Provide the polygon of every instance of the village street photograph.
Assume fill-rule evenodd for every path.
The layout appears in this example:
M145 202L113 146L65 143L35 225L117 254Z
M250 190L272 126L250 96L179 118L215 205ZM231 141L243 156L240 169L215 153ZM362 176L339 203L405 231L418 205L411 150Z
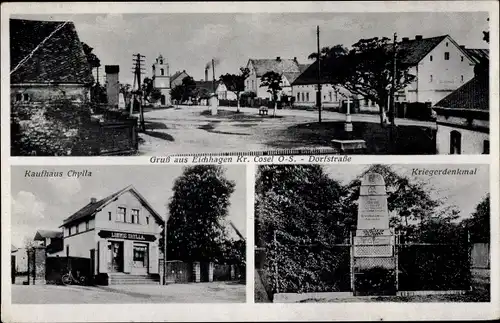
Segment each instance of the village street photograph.
M257 170L255 188L255 303L382 302L490 302L490 223L489 164L439 164L349 165L260 165Z
M142 156L211 153L303 151L313 148L321 154L355 154L380 155L489 154L489 12L375 12L343 13L328 12L306 13L167 13L154 11L147 14L116 13L88 14L11 14L9 18L11 156L104 156L109 155Z
M114 304L137 303L242 303L246 301L246 166L234 165L223 166L211 165L181 166L44 166L13 166L11 172L12 177L11 196L11 304Z

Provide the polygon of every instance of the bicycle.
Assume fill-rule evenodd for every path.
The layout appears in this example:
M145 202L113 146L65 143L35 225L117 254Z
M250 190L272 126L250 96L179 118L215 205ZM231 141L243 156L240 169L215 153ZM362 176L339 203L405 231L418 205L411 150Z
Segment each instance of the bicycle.
M72 284L81 285L85 285L87 280L85 275L80 275L80 271L76 271L76 277L72 274L72 270L70 269L68 272L61 277L61 282L62 280L63 285L68 285Z

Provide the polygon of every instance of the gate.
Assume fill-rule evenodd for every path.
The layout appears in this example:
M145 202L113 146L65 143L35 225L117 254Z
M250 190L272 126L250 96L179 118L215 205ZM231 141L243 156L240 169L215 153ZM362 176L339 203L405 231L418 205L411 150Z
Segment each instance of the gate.
M185 283L193 281L192 274L192 264L180 261L167 261L166 271L167 269L166 280L171 281L177 283Z

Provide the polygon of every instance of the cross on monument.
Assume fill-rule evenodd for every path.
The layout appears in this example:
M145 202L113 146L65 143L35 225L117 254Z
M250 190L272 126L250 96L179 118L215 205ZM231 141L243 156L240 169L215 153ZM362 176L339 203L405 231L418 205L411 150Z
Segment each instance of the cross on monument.
M351 120L350 110L350 106L351 102L352 102L350 97L348 97L346 102L347 104L346 118L344 126L345 131L348 132L352 132L353 128Z

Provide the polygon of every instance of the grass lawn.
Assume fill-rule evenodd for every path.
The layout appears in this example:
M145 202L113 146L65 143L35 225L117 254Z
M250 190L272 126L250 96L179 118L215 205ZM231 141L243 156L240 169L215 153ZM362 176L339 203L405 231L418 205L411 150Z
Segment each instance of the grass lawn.
M332 121L334 122L310 123L305 123L293 125L286 128L280 135L293 138L305 144L330 145L332 139L365 139L367 147L366 154L387 154L387 153L404 155L411 154L435 154L435 149L436 145L435 140L436 130L427 127L402 125L396 126L394 136L395 146L395 150L391 153L390 140L390 126L383 127L379 123L361 122L353 122L353 130L351 134L344 131L344 121Z

